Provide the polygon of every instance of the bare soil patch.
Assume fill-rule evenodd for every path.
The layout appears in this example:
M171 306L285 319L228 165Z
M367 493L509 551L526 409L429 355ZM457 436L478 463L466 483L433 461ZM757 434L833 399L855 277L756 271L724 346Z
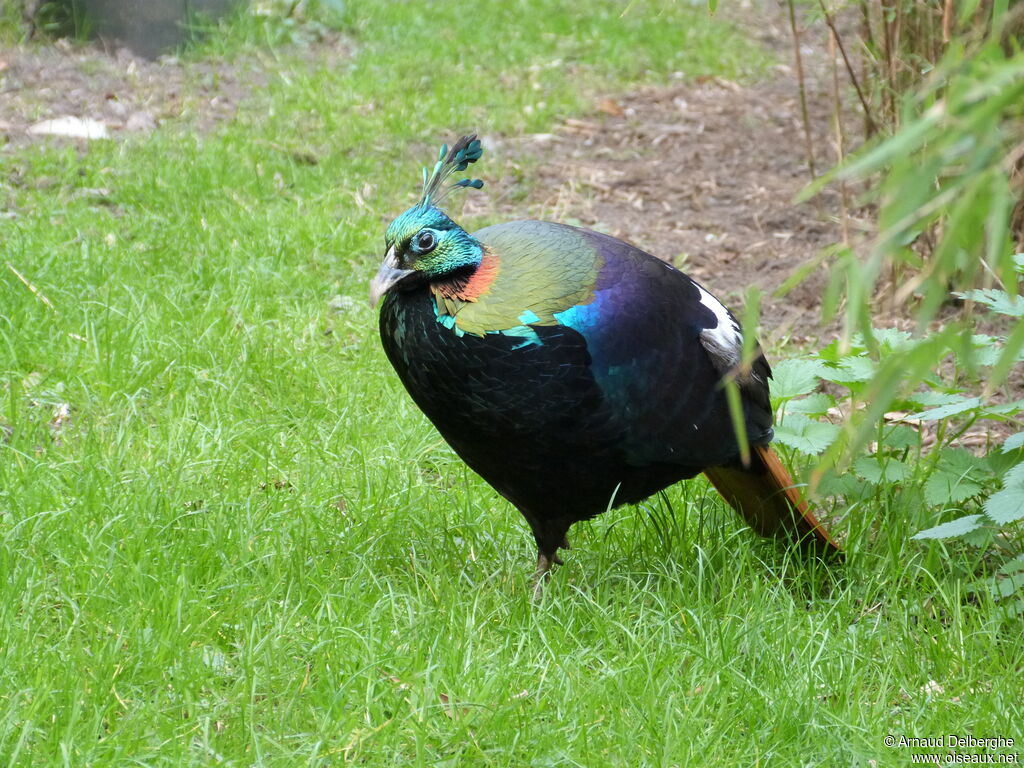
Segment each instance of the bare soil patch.
M76 46L60 41L55 44L16 47L0 54L0 98L4 102L0 114L0 134L6 143L21 145L46 139L30 132L31 127L45 121L66 117L96 121L106 126L111 137L121 134L145 133L170 120L187 119L190 126L205 131L234 114L238 104L257 86L266 82L267 76L255 60L226 65L222 62L182 62L172 56L153 61L137 57L124 48L111 55L93 46Z
M30 132L34 124L66 117L95 121L104 125L110 138L149 132L160 126L178 125L181 130L207 132L234 116L241 104L276 77L281 64L269 54L205 60L164 56L154 61L137 56L124 47L107 53L99 44L81 45L59 40L54 43L24 45L0 51L0 152L5 144L17 146L48 140L47 136ZM352 48L344 39L332 34L290 51L295 58L321 61L349 58Z
M770 294L796 269L841 237L837 224L822 214L827 204L793 203L795 196L810 180L802 148L803 140L794 95L787 82L778 80L749 87L717 81L668 88L644 89L611 103L622 113L569 121L553 136L538 142L537 151L544 157L536 204L560 220L574 219L631 242L681 268L735 306L751 284ZM781 300L765 295L762 320L767 328L816 324L823 276L819 275Z

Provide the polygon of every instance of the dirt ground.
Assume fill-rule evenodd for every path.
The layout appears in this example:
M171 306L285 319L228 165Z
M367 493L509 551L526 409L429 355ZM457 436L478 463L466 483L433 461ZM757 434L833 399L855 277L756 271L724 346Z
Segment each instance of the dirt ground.
M144 133L181 118L192 117L196 128L205 131L233 114L237 105L250 91L267 79L258 66L246 61L237 66L225 66L195 62L184 65L173 57L150 61L136 57L124 48L108 53L95 46L82 46L58 41L52 44L37 44L0 51L0 143L18 146L47 139L44 133L33 133L33 126L67 116L101 123L112 138L124 133Z
M810 180L795 75L788 65L780 65L763 81L745 86L715 78L640 89L622 96L597 96L591 115L564 121L550 134L492 138L507 154L534 155L540 175L532 198L514 205L496 202L508 216L540 216L598 228L625 239L681 267L736 309L749 285L762 289L762 322L766 332L799 341L820 336L818 309L825 276L821 270L783 299L770 295L792 272L842 236L835 221L840 201L828 190L813 203L795 204L792 198ZM44 140L45 121L67 116L96 121L111 137L175 126L205 130L230 117L252 91L270 80L266 63L255 56L225 63L183 62L171 56L148 62L123 49L111 52L59 42L0 51L0 148ZM834 161L829 83L808 81L814 145L819 170ZM778 6L766 5L737 20L786 62L792 61L791 39ZM811 31L804 49L807 71L829 76L821 30ZM344 41L326 39L308 46L308 57L346 56ZM495 205L469 195L468 206Z

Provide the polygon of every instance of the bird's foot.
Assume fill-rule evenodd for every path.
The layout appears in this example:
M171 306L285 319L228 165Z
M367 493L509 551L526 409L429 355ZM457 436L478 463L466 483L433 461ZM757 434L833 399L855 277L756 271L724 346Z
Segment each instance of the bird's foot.
M563 565L564 563L556 551L549 555L539 551L536 569L533 582L533 596L534 600L539 600L544 588L544 584L549 580L551 570L554 565Z
M544 589L544 585L549 577L546 573L544 575L536 574L533 581L531 598L534 603L540 602Z

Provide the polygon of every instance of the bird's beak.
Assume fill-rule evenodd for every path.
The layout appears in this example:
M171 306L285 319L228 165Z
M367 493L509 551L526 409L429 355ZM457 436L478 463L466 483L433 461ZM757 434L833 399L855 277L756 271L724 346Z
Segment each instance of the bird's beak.
M382 265L370 284L369 300L371 308L376 306L380 299L385 294L399 282L406 277L412 274L415 270L408 270L400 269L398 259L393 246L388 249Z

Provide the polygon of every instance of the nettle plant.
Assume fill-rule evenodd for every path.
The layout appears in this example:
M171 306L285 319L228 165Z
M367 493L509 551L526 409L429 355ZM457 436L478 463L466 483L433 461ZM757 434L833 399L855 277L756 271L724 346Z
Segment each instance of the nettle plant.
M882 417L873 419L875 432L864 453L840 470L834 468L849 444L850 433L863 428L863 416L869 412L881 362L892 356L913 357L916 347L935 344L933 337L916 338L904 331L874 328L871 346L859 335L844 347L838 340L811 356L783 361L773 367L773 396L777 410L776 441L798 452L823 459L810 475L818 493L840 499L850 512L851 533L856 534L858 525L871 525L877 515L856 515L857 509L899 509L917 540L956 540L969 547L984 548L1003 564L983 585L1014 614L1024 614L1024 558L1021 534L1024 528L1024 430L1006 437L1007 426L1020 428L1023 401L984 393L987 373L1002 362L1007 336L968 333L950 337L944 370L924 377L921 385L891 401ZM1014 330L1024 322L1024 298L998 289L977 289L953 294L960 299L975 303L981 317ZM1024 253L1015 256L1018 272L1024 273ZM1024 361L1024 352L1016 353L1016 362Z

